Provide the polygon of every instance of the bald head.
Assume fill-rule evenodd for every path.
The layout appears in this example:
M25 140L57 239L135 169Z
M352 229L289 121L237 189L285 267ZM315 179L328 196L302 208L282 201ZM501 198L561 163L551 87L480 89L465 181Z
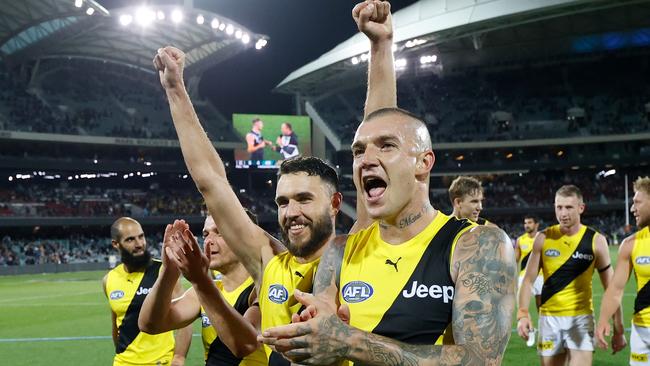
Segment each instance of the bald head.
M404 132L406 136L412 139L417 152L422 152L432 150L432 144L430 134L425 122L416 115L403 109L391 107L379 109L371 113L364 119L363 123L372 123L372 121L383 117L393 117L399 126L400 130Z
M140 226L140 223L136 220L129 217L121 217L114 221L110 228L111 234L111 239L119 243L122 238L122 229L124 225L131 224L135 224Z

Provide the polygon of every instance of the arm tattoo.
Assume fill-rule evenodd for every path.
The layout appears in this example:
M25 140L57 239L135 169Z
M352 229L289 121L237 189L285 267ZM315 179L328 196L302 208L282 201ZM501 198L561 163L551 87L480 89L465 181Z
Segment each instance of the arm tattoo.
M513 250L505 233L498 228L482 226L464 234L458 241L455 252L455 272L457 271L456 289L452 313L452 327L455 345L436 346L432 345L409 345L380 336L354 329L351 340L352 346L349 357L355 364L382 365L499 365L510 337L512 316L515 302L515 281L517 270Z
M340 276L340 272L347 239L347 236L337 236L329 243L322 256L316 272L313 288L313 294L318 294L329 288L334 283L337 289Z

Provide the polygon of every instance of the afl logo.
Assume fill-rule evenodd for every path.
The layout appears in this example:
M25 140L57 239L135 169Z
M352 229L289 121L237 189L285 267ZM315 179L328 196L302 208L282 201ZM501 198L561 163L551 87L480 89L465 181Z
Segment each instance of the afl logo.
M650 264L650 257L646 256L640 256L642 257L638 257L635 261L636 264L642 265L646 265Z
M205 328L210 327L211 325L211 323L208 317L205 313L201 313L202 327Z
M353 281L348 283L343 287L342 291L342 295L345 301L349 303L357 303L362 302L366 300L372 296L374 291L371 285L367 283L360 281Z
M556 257L560 256L560 252L558 250L554 249L549 249L545 251L544 254L549 257Z
M117 300L123 297L124 296L124 292L120 290L115 290L110 293L110 299L113 300Z
M283 286L279 284L274 284L269 287L269 292L268 297L272 302L280 304L284 303L288 298L288 293L287 289Z

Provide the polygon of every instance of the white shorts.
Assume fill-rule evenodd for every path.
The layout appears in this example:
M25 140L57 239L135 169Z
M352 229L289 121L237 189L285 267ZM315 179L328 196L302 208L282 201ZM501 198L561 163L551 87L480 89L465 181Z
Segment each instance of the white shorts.
M532 295L535 296L541 296L543 284L543 277L542 275L538 275L534 282L532 290ZM524 275L520 275L518 279L518 289L520 288L524 278Z
M552 356L563 353L568 349L583 351L594 351L594 326L593 315L565 316L547 316L541 315L539 318L538 354L542 356Z
M650 366L649 357L650 359L650 328L638 326L634 324L632 324L630 339L630 366Z

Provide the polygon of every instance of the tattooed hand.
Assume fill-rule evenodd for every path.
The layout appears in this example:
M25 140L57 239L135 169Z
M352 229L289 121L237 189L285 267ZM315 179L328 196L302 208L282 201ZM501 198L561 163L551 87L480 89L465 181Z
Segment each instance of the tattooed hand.
M308 321L267 329L258 337L258 341L266 344L292 362L304 365L328 365L333 364L345 358L351 349L346 340L350 338L351 328L347 325L336 315L336 303L329 303L321 298L295 290L294 297L309 309Z

